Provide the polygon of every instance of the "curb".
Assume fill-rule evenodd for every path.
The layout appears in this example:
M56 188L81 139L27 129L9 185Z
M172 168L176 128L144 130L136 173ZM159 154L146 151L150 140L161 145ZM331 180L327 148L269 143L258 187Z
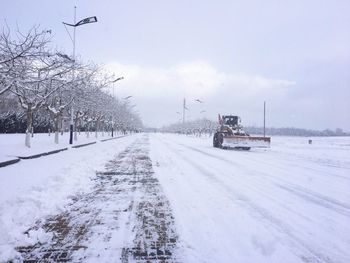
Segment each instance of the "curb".
M96 141L92 142L84 144L83 144L72 146L70 147L73 148L78 148L86 146L91 145L96 143Z
M7 161L1 162L0 163L0 167L4 167L9 165L14 164L20 161L20 159L18 158L14 159L12 159Z
M115 137L101 140L99 141L103 142L116 139L121 138L126 136L127 135L123 135L121 136Z
M74 148L74 149L87 146L90 145L95 144L98 142L96 141L88 143L77 145L60 149L42 153L34 155L26 156L17 156L17 158L2 162L0 162L0 168L3 167L13 164L17 163L21 160L33 159L61 152L69 149L70 148ZM120 138L125 137L128 135L123 135L121 136L116 137L100 140L98 141L103 142Z
M68 150L68 148L63 148L61 149L60 149L52 151L42 153L34 155L28 156L18 156L19 159L31 159L38 158L44 156L53 154L63 151Z

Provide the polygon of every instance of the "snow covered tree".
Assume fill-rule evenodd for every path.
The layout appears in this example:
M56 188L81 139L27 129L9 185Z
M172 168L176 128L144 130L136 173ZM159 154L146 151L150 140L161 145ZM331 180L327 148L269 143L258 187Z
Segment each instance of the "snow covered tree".
M72 63L59 53L53 52L49 49L49 36L50 32L46 30L41 31L35 26L25 35L18 33L15 40L12 39L10 33L3 34L1 40L1 53L5 55L1 55L1 82L3 85L2 91L9 90L17 96L21 106L26 112L27 129L26 130L25 145L30 148L30 133L32 129L33 112L43 107L52 94L61 86L52 84L63 75L68 73L72 68Z
M133 112L133 107L126 102L122 102L111 96L106 91L115 80L114 75L106 73L102 67L85 63L74 61L64 54L50 49L50 31L34 27L25 34L17 32L13 36L8 29L3 31L0 37L0 94L2 100L7 101L17 98L19 106L26 117L21 119L26 121L26 127L25 146L30 147L30 134L33 128L33 113L38 112L41 117L35 121L47 129L51 127L48 115L52 116L55 132L55 143L59 143L59 127L63 120L73 115L73 119L75 128L74 139L77 140L77 128L88 130L93 122L97 138L98 131L104 131L113 129L132 130L142 127L142 123L138 115ZM17 119L17 115L9 112L4 114L0 115L11 121Z
M26 67L26 61L32 60L41 57L43 54L43 48L46 47L49 41L48 34L52 31L40 30L39 27L32 27L25 35L17 30L15 39L11 35L11 30L7 27L2 30L0 37L0 95L11 89L17 81L19 81L22 74Z

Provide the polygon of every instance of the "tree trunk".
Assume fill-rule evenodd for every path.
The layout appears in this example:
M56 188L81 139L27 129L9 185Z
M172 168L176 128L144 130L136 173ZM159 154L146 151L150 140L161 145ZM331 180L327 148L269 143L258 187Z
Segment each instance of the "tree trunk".
M78 134L78 125L79 117L78 119L79 113L77 110L74 121L74 141L77 141L78 139L77 132Z
M30 141L31 136L30 132L26 132L25 139L25 145L26 147L31 148L31 139Z
M95 127L96 125L95 130L95 138L99 137L98 136L98 132L99 122L97 119L96 123Z
M30 137L31 139L32 123L32 109L30 105L28 105L27 114L27 124L25 140L25 146L29 148L31 147L31 142Z
M82 119L79 119L79 124L78 135L80 136L82 125Z
M77 133L77 121L76 119L74 126L75 130L74 128L74 141L77 141L78 140Z
M55 143L58 144L59 144L59 131L55 131Z
M61 130L61 134L62 136L64 131L63 124L63 119L62 117L60 124L61 122L61 127L60 125Z
M54 141L57 145L59 142L59 128L60 118L57 116L55 116L55 121L54 119L55 123L55 136Z

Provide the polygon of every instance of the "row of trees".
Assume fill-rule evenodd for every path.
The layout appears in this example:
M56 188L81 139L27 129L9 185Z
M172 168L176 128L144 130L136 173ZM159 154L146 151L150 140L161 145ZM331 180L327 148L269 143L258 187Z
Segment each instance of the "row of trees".
M50 47L50 31L42 30L38 27L34 27L25 34L18 32L12 34L8 28L4 29L0 36L0 97L2 102L1 109L3 113L16 112L20 110L25 114L26 124L26 134L25 145L30 148L30 134L33 128L33 113L45 111L52 121L55 134L55 142L58 143L58 135L62 121L73 116L75 131L75 141L77 137L77 127L96 130L116 129L129 130L140 129L142 125L139 116L132 111L132 107L126 102L122 102L107 93L107 89L111 86L115 78L112 74L105 73L102 67L89 63L84 63L80 61L75 61L67 55ZM72 112L72 103L75 111Z
M322 131L306 129L289 127L281 128L277 128L269 127L271 128L266 128L266 134L270 135L274 135L281 136L279 135L288 136L349 136L350 134L343 131L342 129L338 128L334 130L335 131L329 129L323 130ZM248 126L250 127L245 127L245 129L248 133L253 134L263 134L263 129L262 127L258 127Z
M193 134L197 136L207 135L211 136L211 134L216 130L218 123L211 120L204 118L201 119L197 119L192 121L188 121L183 123L181 122L172 124L161 128L162 133L163 132L167 132L185 134Z

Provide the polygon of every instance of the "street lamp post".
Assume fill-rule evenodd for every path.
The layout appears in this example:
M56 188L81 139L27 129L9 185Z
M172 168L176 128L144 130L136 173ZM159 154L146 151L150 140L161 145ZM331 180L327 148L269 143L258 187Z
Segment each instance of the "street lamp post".
M115 97L115 87L114 86L115 82L119 81L124 79L124 77L120 77L112 81L113 85L113 97Z
M70 135L69 144L73 144L73 139L74 121L74 115L75 91L75 56L76 38L76 28L74 25L73 30L73 96L71 106L70 131ZM76 24L76 5L74 8L74 24Z
M119 81L124 79L124 77L120 77L112 81L113 85L112 89L114 90L112 90L113 94L113 98L115 98L115 85L114 87L115 82ZM113 115L111 118L112 129L111 127L111 137L114 137L114 124Z
M71 107L70 126L70 133L69 144L73 144L73 140L74 120L73 122L74 117L74 113L75 93L75 89L74 85L75 77L75 57L76 37L76 27L79 26L89 23L93 23L98 21L97 20L96 16L90 17L84 18L86 19L80 20L77 24L76 21L76 6L74 6L74 24L71 24L63 22L64 25L73 43L73 89L73 93ZM73 39L71 36L69 32L66 27L66 25L69 26L73 27Z
M196 99L194 100L200 104L204 103L205 102L199 99ZM204 110L202 110L198 113L205 115L203 113L207 112Z
M185 122L185 111L188 110L189 110L186 105L186 100L184 97L183 102L183 117L182 115L183 119L182 117L183 125Z
M179 116L183 115L181 113L177 111L176 114L181 115ZM182 120L182 118L177 121L181 122Z
M124 101L124 105L126 105L124 106L129 105L129 99L133 97L134 96L131 95L127 96L121 99L125 100ZM134 106L136 106L135 104Z
M263 128L263 134L265 138L265 133L266 135L265 130L265 126L266 118L265 120L266 110L266 103L264 100L264 113Z
M113 116L111 119L112 128L111 129L111 137L115 136L114 135L113 133L114 129L114 125Z

